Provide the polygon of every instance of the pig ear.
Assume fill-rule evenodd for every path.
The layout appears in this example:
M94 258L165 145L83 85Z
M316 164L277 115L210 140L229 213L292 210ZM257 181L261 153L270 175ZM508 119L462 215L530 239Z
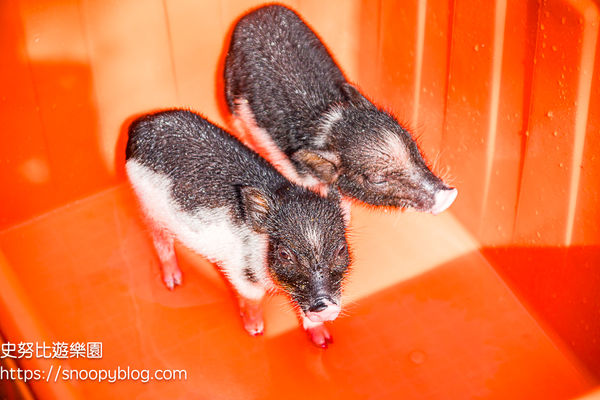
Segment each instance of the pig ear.
M242 206L247 220L251 225L254 230L261 233L265 233L265 228L268 214L272 208L273 205L270 197L261 189L254 187L247 186L240 189Z
M370 108L374 108L374 106L367 98L362 95L356 87L347 82L342 84L341 89L344 95L349 102L353 105L357 107L366 109Z
M340 159L338 155L332 152L323 150L311 150L301 149L294 153L291 158L295 161L305 166L318 178L325 183L330 184L336 181L339 176L340 163Z

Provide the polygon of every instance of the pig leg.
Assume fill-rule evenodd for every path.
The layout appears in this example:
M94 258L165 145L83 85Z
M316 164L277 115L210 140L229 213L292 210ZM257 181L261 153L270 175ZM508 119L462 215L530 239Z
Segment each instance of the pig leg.
M167 287L167 288L171 290L182 283L182 274L177 262L174 249L174 240L171 234L167 230L155 227L153 227L152 232L153 243L160 261L163 281Z
M264 331L264 326L261 302L262 298L258 300L241 297L239 299L240 313L245 330L251 335L254 336L262 335Z
M323 348L327 348L329 344L334 342L329 332L322 322L315 322L311 321L306 317L302 315L302 321L303 327L307 333L312 342L317 346Z
M258 273L263 269L265 247L266 245L262 239L250 236L245 238L248 248L243 250L238 253L234 251L228 254L221 264L226 276L231 283L238 295L239 301L240 313L245 330L252 336L262 335L264 328L264 324L261 304L266 291L264 285L259 277L263 275Z
M230 274L230 279L239 296L240 315L245 329L250 335L255 336L262 335L264 331L264 326L262 308L262 300L265 293L264 289L260 288L251 282L243 279L232 279Z

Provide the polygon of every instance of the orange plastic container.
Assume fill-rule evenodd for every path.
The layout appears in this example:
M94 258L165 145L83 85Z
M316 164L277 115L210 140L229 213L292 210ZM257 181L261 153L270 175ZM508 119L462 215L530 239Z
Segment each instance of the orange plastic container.
M167 107L189 107L227 127L221 75L225 47L234 22L246 11L261 4L255 1L188 2L177 0L76 0L54 1L17 0L0 2L0 188L0 327L6 351L19 342L39 344L102 342L102 358L17 358L2 365L40 371L140 369L185 370L187 379L103 382L69 378L29 380L27 387L40 399L172 398L177 399L573 399L593 392L600 382L600 79L599 4L591 0L522 0L288 1L324 40L350 79L379 104L392 110L417 134L422 149L436 171L452 180L460 195L450 211L436 217L414 213L390 213L354 206L351 225L355 263L346 292L346 314L330 325L336 342L325 352L310 345L284 298L275 296L266 303L266 335L254 339L243 331L232 292L211 263L181 247L177 248L185 284L171 293L162 285L157 260L123 173L125 128L135 115Z

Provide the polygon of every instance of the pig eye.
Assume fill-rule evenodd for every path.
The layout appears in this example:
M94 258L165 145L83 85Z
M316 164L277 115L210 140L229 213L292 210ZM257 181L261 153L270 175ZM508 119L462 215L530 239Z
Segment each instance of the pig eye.
M278 250L278 254L279 258L285 261L292 261L292 257L293 257L290 252L286 249L282 247L281 246Z
M367 181L368 179L369 183L375 186L383 186L387 185L388 181L387 177L384 175L378 174L374 174L372 175L368 175L367 177Z

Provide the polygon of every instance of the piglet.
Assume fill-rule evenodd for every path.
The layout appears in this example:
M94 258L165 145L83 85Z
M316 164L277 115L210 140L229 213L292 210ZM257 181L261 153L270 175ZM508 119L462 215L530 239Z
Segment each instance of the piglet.
M334 320L340 312L342 283L350 261L342 213L337 200L323 197L288 181L267 162L232 136L195 113L184 110L171 110L144 116L131 123L126 151L126 171L151 228L155 248L162 265L163 281L171 289L182 283L182 274L178 266L173 245L175 240L219 265L239 296L239 301L244 327L252 335L262 334L264 327L260 303L266 292L279 289L287 293L298 310L304 327L316 345L326 347L332 338L322 322Z
M457 190L448 186L430 171L410 133L389 113L377 107L361 94L357 88L348 82L322 42L294 11L279 5L270 5L252 11L240 19L233 31L224 69L226 101L233 116L236 129L248 132L257 147L282 173L295 182L318 189L337 189L344 195L376 206L409 207L423 212L440 213L449 207L457 196Z

